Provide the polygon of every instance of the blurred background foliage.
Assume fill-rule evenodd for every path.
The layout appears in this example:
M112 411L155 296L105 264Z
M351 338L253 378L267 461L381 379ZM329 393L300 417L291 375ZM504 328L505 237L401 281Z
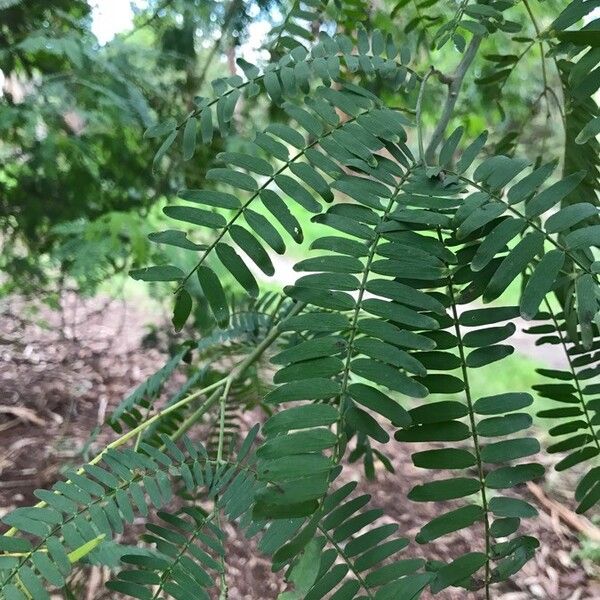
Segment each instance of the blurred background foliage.
M146 234L161 225L163 203L182 187L197 188L221 151L243 143L232 136L225 143L216 136L211 144L199 147L193 160L187 162L173 148L153 173L150 167L157 148L156 140L143 138L145 129L171 118L180 121L202 96L212 97L211 81L237 73L236 59L247 58L259 65L280 49L260 34L285 18L293 4L291 0L140 0L132 2L132 25L102 44L94 35L94 12L87 0L0 0L0 69L2 85L0 104L0 232L2 243L0 294L16 293L53 302L65 285L87 295L96 292L99 286L124 275L133 266L146 264L158 250L149 243ZM561 160L566 142L552 90L560 88L558 65L542 58L533 23L520 2L508 13L512 20L503 24L506 35L488 37L466 81L450 129L462 123L469 139L488 128L490 150L511 155L516 151L532 160ZM431 0L346 0L337 27L353 35L359 21L368 29L379 27L396 32L397 41L417 50L416 63L450 73L459 60L464 41L453 21L462 3ZM261 126L278 118L278 110L261 99L247 98L238 106L233 125L243 133L244 123ZM447 87L432 80L425 97L423 118L428 130L433 130ZM556 0L534 4L540 27L548 26L546 15L556 15L563 4ZM387 91L387 102L408 107L415 106L415 89L409 95ZM437 49L440 27L452 38L443 48ZM379 92L376 80L364 84ZM574 137L581 129L579 122L572 127ZM307 223L306 238L311 239L311 224ZM320 27L328 27L326 12ZM301 256L308 241L297 250Z

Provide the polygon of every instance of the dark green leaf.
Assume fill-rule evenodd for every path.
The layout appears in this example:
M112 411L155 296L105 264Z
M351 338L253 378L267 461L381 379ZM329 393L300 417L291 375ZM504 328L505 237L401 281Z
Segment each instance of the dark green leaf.
M154 266L131 270L129 274L133 279L138 280L151 282L164 281L176 281L184 278L184 273L177 267L169 265L165 265L163 266Z
M477 400L474 405L474 409L477 414L484 415L490 415L501 414L518 410L525 407L530 406L533 402L533 397L527 393L505 393L487 397L483 397Z
M215 248L218 258L248 293L253 297L258 296L258 285L255 278L239 255L235 251L232 247L224 243L218 243Z
M204 295L205 296L218 323L221 328L225 327L229 321L229 309L226 297L218 277L212 270L204 266L200 266L197 271L197 276Z
M265 402L272 404L302 400L306 400L327 399L340 393L340 384L329 379L321 378L310 378L300 381L296 381L285 384L277 388L265 396Z
M224 217L217 213L187 206L167 206L163 208L164 214L174 219L189 223L216 229L225 227L227 223Z
M192 308L192 300L190 294L183 288L178 294L175 301L173 316L172 318L172 322L176 331L180 331L183 327L188 318Z
M541 232L528 233L509 253L509 254L502 262L492 277L483 294L483 301L488 302L498 298L517 277L522 272L523 272L537 254L541 252L543 248L544 236Z
M431 520L431 521L421 528L415 539L418 543L423 544L434 540L447 534L470 526L477 521L482 521L484 517L484 513L481 507L477 505L468 505L444 514Z
M478 492L480 488L479 480L471 478L461 477L435 481L416 486L408 493L408 499L418 502L442 501L465 497Z

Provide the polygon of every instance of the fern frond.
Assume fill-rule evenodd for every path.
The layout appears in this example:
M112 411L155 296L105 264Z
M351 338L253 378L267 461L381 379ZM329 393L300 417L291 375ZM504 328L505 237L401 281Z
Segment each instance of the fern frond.
M44 581L51 585L62 587L71 567L68 557L101 536L111 539L114 534L123 532L125 524L132 524L136 511L146 517L151 506L161 509L173 498L173 479L182 481L188 492L206 487L210 498L218 495L217 508L236 518L251 508L254 495L253 491L263 484L253 483L249 495L239 497L231 493L227 494L228 486L246 485L247 481L255 482L255 476L248 477L245 473L255 471L245 462L257 431L255 427L249 434L236 457L227 462L217 463L210 458L202 445L183 438L183 451L167 437L163 436L164 451L143 442L139 446L139 451L110 449L103 456L99 466L95 464L84 465L83 472L67 472L67 481L59 482L50 490L38 490L34 493L42 500L44 506L18 508L1 519L22 536L0 536L0 557L2 568L0 587L2 594L20 581L34 598L44 598L49 596L39 594L44 588ZM130 561L143 566L153 559L137 555ZM165 586L169 577L165 575Z
M149 138L165 138L156 155L153 163L157 165L170 149L181 131L199 131L202 142L206 144L211 142L216 131L223 137L228 135L237 104L243 96L253 97L264 92L271 101L277 104L296 98L301 94L312 94L311 83L316 81L329 88L332 84L343 80L344 71L350 75L360 73L379 76L395 89L411 89L419 77L414 70L408 66L411 57L409 49L405 47L399 58L399 50L391 36L386 37L376 29L371 38L361 29L358 46L358 53L354 53L354 41L344 34L336 34L333 38L321 31L318 42L308 52L302 45L297 45L280 59L269 64L263 72L256 66L242 59L238 60L238 64L244 73L245 79L237 75L213 81L214 97L200 99L196 108L179 125L173 118L148 129L145 134ZM196 136L183 136L185 143L184 155L190 159L194 154ZM190 145L186 139L194 139ZM181 243L189 245L183 238Z
M132 429L138 425L144 417L139 409L150 410L154 402L158 397L164 385L173 375L189 351L190 348L184 347L171 357L163 367L153 374L130 394L122 400L109 417L108 423L117 433L121 433L123 429L121 422Z
M541 166L510 186L505 196L502 192L527 166L526 161L502 156L492 156L478 166L471 179L463 174L473 160L468 148L465 153L471 160L457 162L457 170L447 170L454 177L478 190L466 199L464 209L457 211L455 219L459 225L456 234L459 240L468 240L470 235L482 228L493 226L473 257L472 269L480 273L480 285L486 284L481 292L484 301L495 300L502 295L512 281L531 267L533 271L521 298L521 315L527 319L533 319L547 293L562 287L564 297L575 296L574 303L563 302L565 310L574 313L565 317L580 326L572 333L581 338L584 347L593 343L593 318L600 308L599 301L592 290L598 289L598 276L592 265L593 259L591 248L600 244L599 225L587 225L588 218L597 217L598 209L584 201L548 214L576 188L583 179L583 173L573 174L540 191L540 187L550 176L554 168L552 162ZM506 245L520 235L524 236L500 261L496 261L498 254L506 252ZM552 250L545 252L545 244L552 245ZM500 220L508 211L512 216Z
M197 506L186 506L174 514L163 511L157 512L162 524L149 523L146 527L148 533L143 538L146 543L155 544L150 555L123 556L121 561L136 568L121 570L117 578L106 583L108 588L143 600L147 598L158 600L164 592L176 598L182 597L209 598L207 590L216 585L208 571L223 575L223 560L225 556L225 534L219 525L219 510L232 521L243 522L244 516L251 508L255 494L262 485L257 481L251 464L242 465L258 430L256 426L250 432L235 459L220 463L206 460L203 468L196 462L181 475L188 493L197 492L199 487L207 487L209 497L215 500L215 510L209 514ZM159 451L147 449L158 457L164 454ZM183 440L186 446L192 445L188 440Z
M304 209L312 213L321 213L321 204L314 197L315 192L327 201L333 200L333 193L324 176L341 179L340 189L346 190L352 179L344 179L342 167L349 167L373 173L386 182L403 172L389 160L375 158L375 152L390 147L396 142L406 139L404 128L405 120L395 112L381 108L375 96L357 86L347 86L340 91L322 87L318 89L310 105L313 112L295 105L285 105L286 111L307 131L308 139L289 126L272 127L256 137L255 143L282 163L261 185L251 176L231 168L220 168L209 171L208 178L251 193L242 204L231 194L206 190L184 192L180 195L188 201L230 208L237 206L229 219L206 210L182 206L166 207L165 213L186 222L217 228L220 232L202 253L194 269L181 277L179 268L169 267L172 272L165 277L179 281L180 290L195 272L220 327L226 326L230 314L225 296L218 278L205 262L214 249L225 267L251 295L258 289L254 278L234 248L223 241L227 236L267 275L274 274L274 267L259 238L276 252L285 253L285 241L265 217L250 208L259 199L296 241L302 241L302 230L279 195L268 186L274 184ZM146 280L159 270L164 273L165 267L152 267L132 272L134 278ZM276 137L300 150L290 158L287 148ZM244 168L256 171L259 166L244 160ZM237 156L226 157L234 166L240 164ZM317 145L334 158L338 164L316 149ZM336 110L348 114L347 120L341 120ZM289 169L297 178L285 174ZM247 226L239 225L243 217ZM395 155L403 152L396 148Z
M270 35L272 38L267 45L272 54L279 54L287 49L289 51L297 47L305 48L304 44L312 42L315 36L313 32L314 24L319 22L323 13L327 7L329 0L294 0L291 7L284 20L281 24L271 29Z
M578 502L577 512L586 512L600 501L600 468L597 463L600 453L600 436L598 429L600 422L597 412L600 407L594 397L600 390L596 384L590 382L600 373L600 362L597 353L597 341L590 350L568 341L565 325L561 325L563 315L553 310L549 302L546 302L546 313L539 313L537 320L538 324L526 331L537 336L536 345L550 345L559 346L563 352L567 365L567 369L537 369L538 373L550 382L532 386L540 396L556 403L555 407L538 412L539 417L557 423L549 429L549 434L560 439L546 449L550 453L568 453L555 466L555 470L562 471L587 462L590 466L582 478L574 496ZM599 337L596 330L595 338Z
M398 525L380 522L383 510L369 508L370 495L350 496L356 487L356 481L340 487L326 496L319 510L310 518L290 525L289 521L275 521L270 524L260 544L261 550L272 552L275 568L279 569L291 563L285 578L294 584L294 589L281 595L281 599L292 600L301 599L316 600L332 594L331 598L413 598L425 587L431 578L430 574L416 574L426 564L423 559L402 558L401 552L408 544L408 539L396 537ZM272 543L272 539L277 540L275 548Z

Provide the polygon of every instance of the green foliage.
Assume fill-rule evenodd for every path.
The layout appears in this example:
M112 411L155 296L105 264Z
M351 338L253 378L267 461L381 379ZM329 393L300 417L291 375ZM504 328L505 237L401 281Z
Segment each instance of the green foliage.
M552 422L550 435L559 439L543 450L562 454L555 469L576 469L581 478L573 495L583 513L600 502L598 363L600 301L596 122L597 54L591 26L573 30L591 4L575 0L543 31L527 3L461 4L456 14L410 20L400 41L395 27L354 26L361 2L298 1L268 39L272 60L259 67L239 58L242 73L214 80L212 97L199 97L182 121L170 116L145 131L157 147L153 167L159 174L178 146L186 162L218 139L223 148L199 182L184 186L162 212L178 226L149 234L150 241L176 250L149 266L137 266L130 275L140 281L173 283L173 327L188 333L191 315L210 313L213 323L195 322L203 337L180 346L168 363L118 405L109 422L123 434L67 480L37 494L42 503L2 517L10 529L0 539L0 590L4 598L44 597L43 585L62 587L75 559L97 560L108 539L133 520L134 508L147 518L144 553L120 553L126 567L109 582L108 589L138 598L208 598L214 584L227 597L227 557L224 518L253 538L290 585L279 600L334 598L414 599L455 586L491 599L494 587L512 577L535 553L539 540L520 532L521 520L537 518L537 508L519 496L524 484L545 475L535 455L542 451L528 411L535 393L553 403L537 415ZM546 63L555 62L565 101L560 111L565 130L563 172L559 178L553 154L516 158L518 135L473 131L463 123L444 139L463 79L480 49L497 40L529 45L522 55L484 53L488 67L474 83L498 97L525 53L536 47L542 58L545 101L559 96L549 84ZM393 444L418 444L411 460L423 478L407 495L408 502L439 502L440 513L422 525L410 550L382 510L369 507L370 496L353 494L357 483L335 484L347 463L362 460L366 479L376 478L376 462L393 474ZM476 370L498 365L514 353L518 317L530 322L537 344L555 346L564 356L566 368L537 370L544 380L532 388L489 392ZM299 277L279 294L261 295L262 278L276 274L276 255L291 256L290 243L302 244L307 217L315 226L310 255L293 264ZM425 69L411 46L411 31L420 28L416 47L433 32L432 52L452 41L463 57L452 75ZM446 563L427 560L429 543L470 526L477 530L474 547ZM426 152L424 101L435 76L449 91ZM258 406L268 415L261 428L252 428L236 454L240 410ZM188 382L159 408L160 391L182 361L191 361ZM253 98L270 107L267 126L237 116ZM535 37L521 36L517 8L532 21ZM203 425L207 448L184 435L197 424ZM265 353L277 368L270 387L264 384ZM168 505L174 489L181 497L177 510ZM402 15L407 3L399 2L391 16Z

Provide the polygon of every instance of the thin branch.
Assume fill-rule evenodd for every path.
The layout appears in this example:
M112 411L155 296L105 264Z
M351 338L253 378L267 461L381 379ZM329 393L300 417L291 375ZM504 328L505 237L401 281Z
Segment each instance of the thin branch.
M464 78L478 51L482 38L480 35L474 35L466 50L453 75L448 78L448 94L440 117L425 153L425 162L432 164L434 161L434 155L443 138L445 131L452 116Z
M434 74L435 70L432 66L423 79L419 90L416 108L417 132L418 140L419 160L426 168L427 164L424 150L422 126L422 104L426 83L430 76Z

